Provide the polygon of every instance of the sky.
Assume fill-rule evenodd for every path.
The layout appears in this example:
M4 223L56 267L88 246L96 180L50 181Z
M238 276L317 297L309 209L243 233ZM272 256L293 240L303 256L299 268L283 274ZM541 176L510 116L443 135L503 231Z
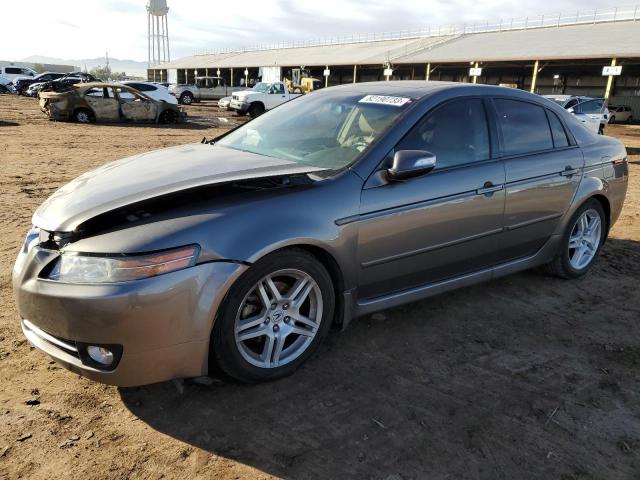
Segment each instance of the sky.
M310 2L299 0L245 0L241 2L204 0L168 0L168 22L172 59L228 47L238 47L283 41L302 40L359 33L393 31L437 25L458 24L548 14L615 6L611 0L329 0ZM29 0L27 9L13 0L2 8L3 21L0 30L0 60L19 60L32 55L38 55L67 59L100 58L107 50L112 58L147 61L147 26L145 0L66 0L61 3L48 0Z

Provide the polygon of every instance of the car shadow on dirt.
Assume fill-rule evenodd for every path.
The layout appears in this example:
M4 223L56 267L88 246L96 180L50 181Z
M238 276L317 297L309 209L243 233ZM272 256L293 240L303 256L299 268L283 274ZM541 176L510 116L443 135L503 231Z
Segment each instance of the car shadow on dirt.
M539 270L524 272L355 320L345 332L330 335L318 354L291 377L272 383L249 386L214 379L208 386L188 381L120 389L121 400L132 413L151 427L190 445L184 456L200 450L252 466L269 474L287 478L373 478L377 479L442 478L561 478L565 479L630 478L640 470L640 348L639 295L631 295L640 277L640 241L609 239L594 270L585 278L570 282L552 277Z
M6 121L0 120L0 127L10 127L19 126L20 124L16 122Z

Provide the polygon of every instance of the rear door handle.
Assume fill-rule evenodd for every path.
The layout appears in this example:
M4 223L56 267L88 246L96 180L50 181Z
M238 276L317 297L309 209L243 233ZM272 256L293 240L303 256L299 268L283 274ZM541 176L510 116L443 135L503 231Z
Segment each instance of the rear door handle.
M579 173L580 171L579 169L575 169L570 166L566 166L565 169L559 174L562 176L570 177Z
M492 182L486 182L483 187L476 190L477 195L488 195L501 190L504 188L504 185L495 185L494 186Z

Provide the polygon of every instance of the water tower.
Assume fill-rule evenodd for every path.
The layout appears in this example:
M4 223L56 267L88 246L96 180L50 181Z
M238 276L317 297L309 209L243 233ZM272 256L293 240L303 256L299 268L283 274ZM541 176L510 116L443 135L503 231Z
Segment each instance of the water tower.
M151 67L158 64L170 61L167 14L169 9L168 9L166 0L149 0L146 7L148 14L148 66Z

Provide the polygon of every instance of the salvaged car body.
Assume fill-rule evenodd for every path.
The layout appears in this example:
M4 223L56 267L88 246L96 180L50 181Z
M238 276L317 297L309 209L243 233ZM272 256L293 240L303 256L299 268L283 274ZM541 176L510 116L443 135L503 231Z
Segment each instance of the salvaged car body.
M101 166L62 187L38 208L13 270L13 286L23 331L28 340L70 370L105 383L128 386L208 374L211 365L240 380L251 382L270 380L290 374L312 354L332 326L344 327L352 318L545 264L556 275L573 279L588 273L622 208L628 184L627 152L620 140L592 133L560 106L531 93L499 87L440 82L402 81L361 83L323 89L283 105L213 140L145 153Z
M177 123L185 116L176 105L158 101L151 98L133 88L117 83L100 83L96 82L77 85L67 92L40 92L40 108L52 120L74 120L80 123L103 122L141 122L164 123Z

